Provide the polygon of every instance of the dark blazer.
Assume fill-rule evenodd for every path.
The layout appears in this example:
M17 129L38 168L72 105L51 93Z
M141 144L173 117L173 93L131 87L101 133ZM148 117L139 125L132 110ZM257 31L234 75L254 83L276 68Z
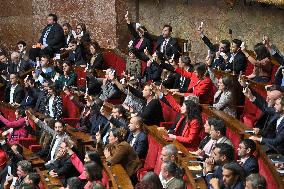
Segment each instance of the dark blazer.
M94 54L90 61L90 66L93 71L95 74L96 76L96 69L102 70L103 68L104 70L104 58L102 53L97 53L95 56Z
M275 114L275 110L274 107L268 107L268 105L265 99L260 95L254 91L252 90L253 95L257 98L256 99L253 103L262 111L262 115L258 121L257 120L256 126L257 128L261 128L260 134L264 137L267 138L274 138L275 136L275 132L276 124L278 117L279 116Z
M157 99L153 99L145 106L144 106L140 112L138 112L140 117L143 119L144 124L151 126L151 125L155 125L159 126L161 121L162 123L164 120L163 114L162 107L159 100ZM146 99L143 96L142 92L130 86L129 85L129 89L132 94L137 97L145 101L146 103Z
M223 189L244 189L245 185L240 179L238 180L237 181L237 182L231 186L230 187L226 187Z
M148 143L147 136L142 130L137 136L135 141L132 147L133 147L137 154L140 159L145 159L147 154L148 148ZM130 144L133 139L133 133L131 132L128 137L127 142Z
M50 25L48 25L43 29L42 34L39 40L39 43L43 44L43 40L45 32L47 31L49 27L51 27L50 31L47 37L47 41L48 47L52 49L54 51L59 51L60 49L60 48L64 47L65 43L64 32L62 27L57 23L56 24Z
M21 103L25 96L25 93L23 88L19 83L15 89L13 97L13 101L19 104ZM10 100L10 96L11 84L10 84L6 87L5 92L5 102L8 102L9 104Z
M67 35L64 35L64 40L65 44L64 42L64 47L67 48L69 43L73 40L74 40L74 37L71 32ZM68 36L70 36L68 41L67 42Z
M222 166L218 166L214 171L213 173L207 173L206 177L205 175L205 180L207 184L207 186L211 186L210 181L212 178L218 178L219 180L219 184L221 185L220 189L221 188L224 186L223 179L222 170Z
M13 176L17 176L17 164L18 162L23 160L24 159L22 155L20 154L15 154L11 148L7 143L6 143L1 146L6 153L9 157L9 164L11 167L11 172Z
M142 77L146 78L146 81L160 81L161 79L162 70L159 65L155 62L152 62L150 66L151 67L146 67L145 71L144 72L144 76Z
M103 130L109 123L107 119L102 115L98 112L99 113L94 113L90 118L91 125L90 134L94 136L95 136L98 131L103 131Z
M26 92L25 93L25 97L20 104L21 107L26 108L33 108L35 106L37 97L36 93L36 89L32 88L25 88Z
M31 70L31 66L28 61L22 60L17 64L10 62L9 63L7 67L8 67L7 69L9 74L16 73L20 73L20 74L25 72L29 70L30 68ZM18 71L17 69L18 66Z
M236 74L239 74L242 70L242 73L245 73L246 68L247 64L247 60L245 54L241 51L239 51L234 57L233 61L232 62L224 63L221 67L220 66L221 70L226 70L235 71Z
M264 144L274 151L278 152L276 153L282 153L280 154L284 155L284 119L282 119L282 120L276 129L276 134L274 138L262 138L262 142L260 143ZM280 117L278 114L278 119ZM277 115L277 114L275 115L276 117Z
M130 39L134 42L132 44L134 51L134 53L140 60L147 61L150 59L144 54L144 50L146 47L151 54L152 52L152 45L151 41L148 38L144 37L143 41L138 49L136 48L135 47L140 40L141 38L134 28L133 23L129 24L127 24L128 28L129 31L132 36L132 39Z
M259 168L257 159L252 155L253 156L251 156L241 165L244 169L247 176L253 173L257 173L259 172Z
M77 170L73 165L70 159L70 156L66 156L66 157L61 158L54 161L54 163L52 163L50 169L48 170L54 170L58 175L58 176L62 178L63 179L61 179L64 185L66 185L66 182L68 178L76 176L74 177L76 177L80 175L80 174Z
M284 65L284 60L283 56L281 56L277 51L276 53L272 55L279 63L280 65Z
M86 56L84 52L83 53L81 46L80 48L80 44L75 50L76 51L70 51L69 53L68 60L72 61L74 62L76 66L85 65L86 65Z
M178 59L180 55L179 50L178 44L177 40L171 37L168 42L166 46L166 52L164 52L165 58L171 58L174 54L174 59ZM162 46L164 41L165 41L165 39L162 35L158 37L156 43L157 47L156 45L156 50L160 52L161 46Z
M38 95L35 106L35 110L41 112L41 113L45 113L46 109L47 97L48 99L47 95L47 91L43 89L41 89L39 93L38 94Z

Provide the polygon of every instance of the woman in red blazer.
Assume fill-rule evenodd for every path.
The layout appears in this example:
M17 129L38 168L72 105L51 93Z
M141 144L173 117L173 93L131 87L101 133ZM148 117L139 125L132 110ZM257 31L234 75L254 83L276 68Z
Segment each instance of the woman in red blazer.
M199 97L199 102L202 104L211 104L213 103L214 93L214 86L211 80L207 71L206 65L203 63L198 63L194 65L194 72L189 72L179 67L174 70L182 76L187 78L191 80L188 89L188 93L185 93L184 96L189 96L187 95L192 94Z
M173 134L169 134L169 138L174 139L181 143L191 151L192 150L197 150L201 139L200 138L200 133L203 129L202 124L203 126L202 121L201 110L198 104L191 100L186 100L180 108L180 111L179 111L181 115L179 121L178 121L174 130ZM177 106L177 102L173 100L167 99L171 106L173 107Z
M205 64L203 63L196 63L194 66L194 70L193 72L187 71L184 69L180 67L175 67L169 64L162 62L158 61L158 62L162 68L175 72L186 78L187 78L191 81L190 82L187 93L182 93L176 92L176 94L180 94L185 97L190 95L191 94L195 95L195 96L199 97L199 102L202 104L211 104L213 103L214 93L214 85L211 80L209 75L207 72L207 68ZM181 61L181 58L178 60Z

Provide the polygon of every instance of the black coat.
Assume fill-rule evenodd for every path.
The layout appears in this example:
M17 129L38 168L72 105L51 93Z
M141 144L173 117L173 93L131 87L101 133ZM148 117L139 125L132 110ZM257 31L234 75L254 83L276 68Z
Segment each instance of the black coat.
M142 130L137 136L134 143L132 147L133 147L137 154L140 159L145 159L147 154L148 148L148 143L147 136ZM133 133L130 133L128 137L127 142L130 144L133 139Z
M174 59L178 59L180 57L179 48L177 40L171 37L168 42L165 49L166 49L166 52L162 53L166 56L163 56L168 59L169 58L171 58L174 54ZM164 40L165 42L165 38L162 35L158 37L156 43L157 43L156 50L159 51L161 50L161 45L162 47Z
M48 47L52 49L53 51L57 51L61 49L60 48L64 47L65 43L65 40L63 28L57 23L52 25L46 41L48 45ZM48 29L51 26L49 25L48 25L43 29L42 34L39 40L39 43L43 44L43 40L45 33Z
M13 101L19 104L21 103L25 96L25 94L24 90L22 86L18 84L16 88L15 89L13 96ZM5 92L5 102L9 103L10 101L10 96L11 84L10 84L6 87Z
M259 171L258 161L257 158L253 157L255 156L250 156L244 163L243 165L242 163L242 166L244 169L247 176L253 173L258 173Z

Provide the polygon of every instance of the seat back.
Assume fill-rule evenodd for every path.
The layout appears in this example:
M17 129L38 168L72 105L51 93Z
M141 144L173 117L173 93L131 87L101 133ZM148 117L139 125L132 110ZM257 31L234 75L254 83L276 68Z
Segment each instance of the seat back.
M160 105L161 103L163 115L165 122L174 122L176 119L176 117L178 113L171 107L166 104L162 101L160 99Z
M77 86L78 88L82 88L86 86L86 73L84 68L80 67L75 67L74 70L77 75Z
M79 108L70 100L69 96L67 96L63 94L61 94L63 107L63 117L72 118L78 118L79 116Z

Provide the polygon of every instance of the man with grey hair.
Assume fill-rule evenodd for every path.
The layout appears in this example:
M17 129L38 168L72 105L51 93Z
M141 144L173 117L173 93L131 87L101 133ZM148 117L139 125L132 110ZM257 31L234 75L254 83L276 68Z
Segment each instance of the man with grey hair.
M264 189L268 188L266 186L266 184L267 186L266 181L264 177L258 174L253 174L249 175L246 179L245 189Z
M184 181L179 178L178 173L179 169L177 165L173 162L171 161L167 161L162 163L161 170L160 178L164 189L183 189L185 188L185 184Z
M9 74L14 73L19 73L28 71L31 67L32 66L28 63L30 62L24 61L26 60L21 59L20 53L18 52L12 52L11 57L11 62L9 62L8 67L7 69Z
M176 162L178 153L178 151L175 145L173 144L169 144L165 146L162 149L160 159L161 157L162 162L170 161L175 162Z

